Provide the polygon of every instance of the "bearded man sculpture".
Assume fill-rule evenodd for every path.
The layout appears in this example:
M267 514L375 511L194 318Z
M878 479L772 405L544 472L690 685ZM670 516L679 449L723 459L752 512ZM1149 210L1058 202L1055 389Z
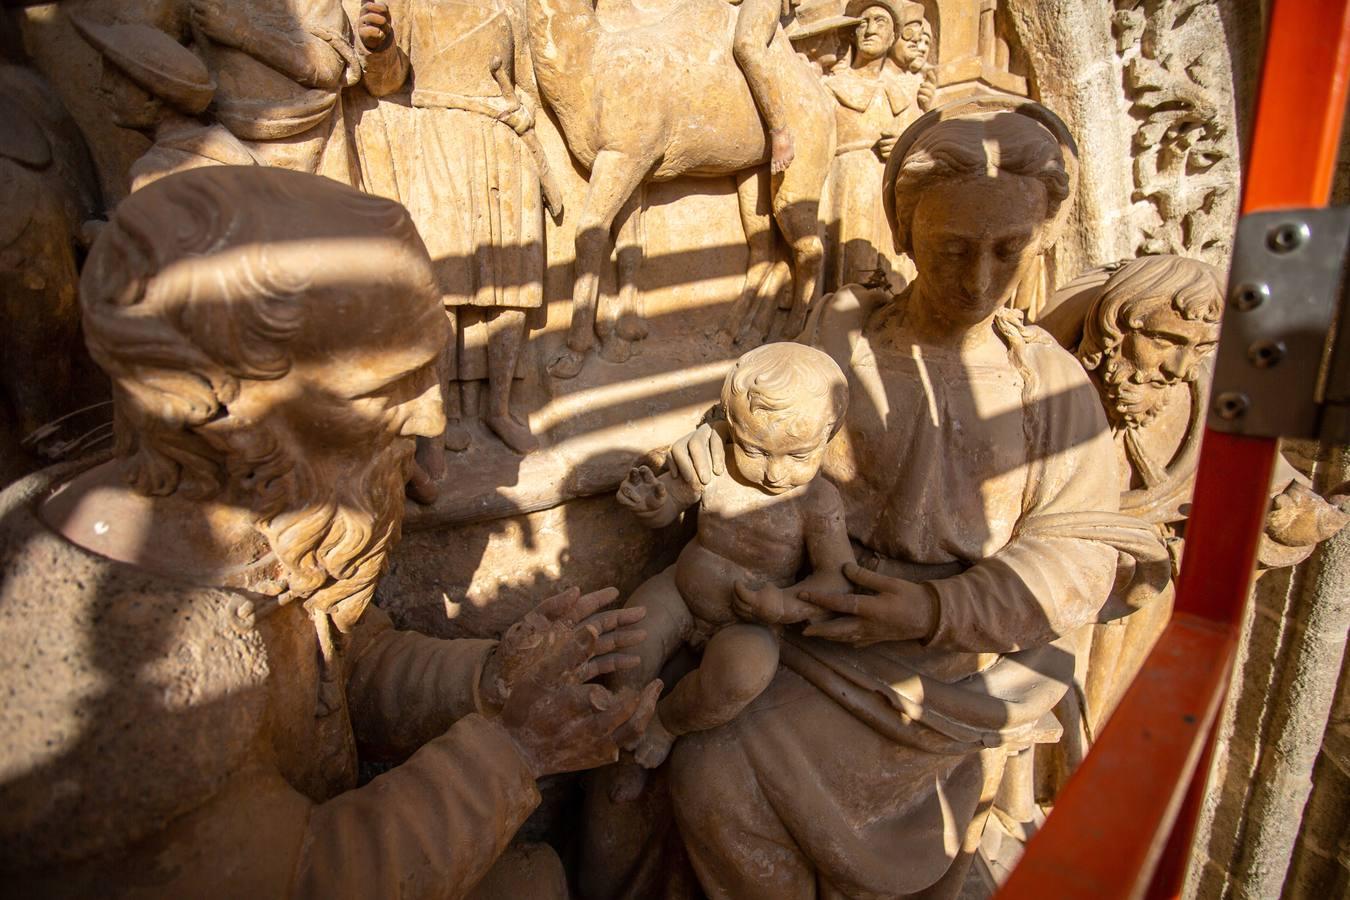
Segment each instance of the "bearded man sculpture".
M8 646L0 671L10 695L0 714L0 869L11 888L28 895L460 897L475 888L538 802L537 776L609 762L650 717L656 686L616 695L585 681L634 660L619 651L641 639L631 614L598 611L615 593L560 593L496 641L442 641L394 629L369 600L401 528L403 487L415 435L439 435L444 426L436 367L447 329L428 256L404 208L315 176L275 169L210 167L166 177L124 200L93 248L80 285L86 338L114 385L117 444L112 460L31 476L0 495L0 631ZM356 749L372 758L404 762L364 787L356 788ZM555 892L566 891L554 857Z

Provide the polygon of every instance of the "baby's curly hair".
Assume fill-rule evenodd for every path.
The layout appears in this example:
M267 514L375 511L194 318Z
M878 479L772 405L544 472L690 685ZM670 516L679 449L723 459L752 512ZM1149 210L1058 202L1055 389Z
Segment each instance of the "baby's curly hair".
M721 400L728 421L734 429L739 425L736 418L737 401L741 401L752 418L786 419L785 429L794 436L804 437L817 433L823 424L809 402L813 400L823 404L829 416L828 431L832 436L842 422L848 403L848 385L842 370L829 355L817 349L794 342L778 342L761 346L741 356L728 374L723 386Z

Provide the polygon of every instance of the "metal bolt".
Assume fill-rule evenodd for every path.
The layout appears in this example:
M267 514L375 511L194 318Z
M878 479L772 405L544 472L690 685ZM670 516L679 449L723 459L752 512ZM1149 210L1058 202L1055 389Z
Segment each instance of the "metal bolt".
M1269 368L1280 362L1286 354L1286 347L1283 341L1268 339L1262 339L1251 344L1248 349L1248 357L1251 364L1258 368Z
M1260 282L1255 283L1245 283L1237 287L1232 294L1232 305L1237 311L1245 312L1253 310L1270 298L1270 290L1267 284Z
M1267 242L1270 249L1275 252L1283 254L1291 252L1301 246L1309 238L1310 234L1307 224L1302 222L1286 222L1275 227L1268 233Z
M1215 399L1213 405L1213 410L1220 418L1230 421L1235 420L1245 415L1250 406L1250 401L1246 394L1239 391L1226 391L1219 394Z

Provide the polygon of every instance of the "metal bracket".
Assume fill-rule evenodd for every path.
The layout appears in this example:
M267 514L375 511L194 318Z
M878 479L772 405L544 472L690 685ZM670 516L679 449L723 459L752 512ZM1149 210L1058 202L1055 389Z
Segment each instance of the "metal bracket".
M1347 249L1350 245L1350 206L1254 213L1241 218L1238 227L1212 387L1208 425L1217 431L1254 436L1319 438L1345 443L1350 418L1346 408L1332 408L1350 400L1350 335L1337 335L1340 310L1344 290Z

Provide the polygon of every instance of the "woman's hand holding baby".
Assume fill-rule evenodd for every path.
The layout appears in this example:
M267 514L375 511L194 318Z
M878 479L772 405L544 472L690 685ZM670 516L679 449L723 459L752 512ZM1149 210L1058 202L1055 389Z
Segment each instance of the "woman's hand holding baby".
M844 575L856 585L874 594L807 592L803 599L826 610L840 614L828 620L810 625L804 631L804 635L863 646L884 641L926 639L931 637L936 629L938 618L937 596L921 584L883 575L854 564L847 564L843 570Z

